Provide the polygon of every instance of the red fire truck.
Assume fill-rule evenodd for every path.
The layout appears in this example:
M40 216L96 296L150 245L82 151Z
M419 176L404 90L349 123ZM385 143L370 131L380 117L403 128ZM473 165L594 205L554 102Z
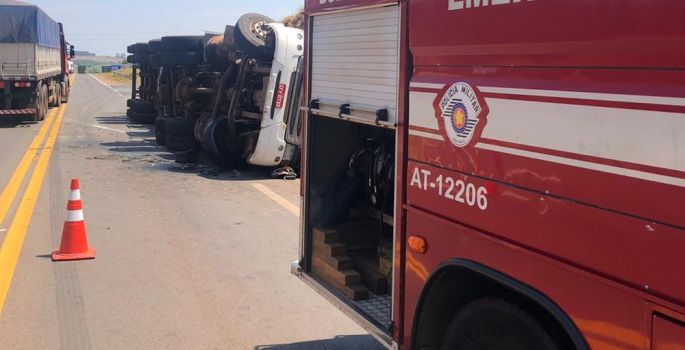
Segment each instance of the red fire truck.
M306 0L306 69L302 119L304 124L301 249L292 271L389 347L409 349L685 349L685 79L685 3L681 0L403 0Z

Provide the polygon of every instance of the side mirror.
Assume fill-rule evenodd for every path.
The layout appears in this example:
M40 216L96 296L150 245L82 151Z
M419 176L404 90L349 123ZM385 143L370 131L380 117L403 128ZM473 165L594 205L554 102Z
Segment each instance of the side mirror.
M72 60L75 56L75 49L73 45L70 45L69 54L70 58L72 58Z

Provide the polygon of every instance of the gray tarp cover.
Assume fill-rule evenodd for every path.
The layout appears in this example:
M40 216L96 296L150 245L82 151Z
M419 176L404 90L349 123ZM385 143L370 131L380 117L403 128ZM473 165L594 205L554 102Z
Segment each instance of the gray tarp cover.
M59 25L40 9L36 6L19 1L7 0L0 0L0 43L31 43L56 48L60 48L60 42Z

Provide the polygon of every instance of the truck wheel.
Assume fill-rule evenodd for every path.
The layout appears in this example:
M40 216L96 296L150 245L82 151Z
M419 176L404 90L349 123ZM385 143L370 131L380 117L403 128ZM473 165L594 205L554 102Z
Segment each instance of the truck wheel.
M185 51L181 52L162 52L160 55L161 60L161 64L167 66L191 66L201 64L203 61L203 56L201 53L194 51Z
M60 84L57 84L55 88L55 100L54 107L60 108L62 102L61 93L62 93Z
M172 151L182 151L191 149L195 148L196 144L193 136L180 136L167 134L165 142L168 149Z
M490 349L525 350L535 349L540 350L557 350L557 347L542 327L531 317L514 305L502 299L484 298L472 302L463 308L454 319L448 328L441 349L446 350L467 350Z
M66 88L66 87L61 90L65 90L62 94L61 99L63 104L64 103L68 103L70 91L70 89Z
M131 110L135 112L146 113L153 113L156 111L155 106L151 103L146 101L138 100L131 100L129 106Z
M258 58L266 58L273 53L267 47L267 40L270 30L265 25L269 23L274 23L274 20L266 16L253 13L249 13L240 17L233 31L234 36L237 47L241 49L251 56Z
M150 63L150 58L151 54L147 53L138 53L130 56L130 61L129 63L139 64L140 65L149 65ZM127 56L127 61L128 63L129 59Z
M159 54L151 54L149 58L149 63L152 67L157 68L161 67L162 65L161 55Z
M149 48L151 52L153 52L158 53L161 49L161 39L153 39L148 42Z
M40 116L39 120L41 121L45 119L49 106L48 90L47 85L42 84L40 89L41 95L41 109Z
M140 42L142 43L137 43L130 46L128 51L130 52L128 53L139 54L143 54L148 53L146 54L152 53L152 52L148 43L144 43Z
M166 120L165 127L165 131L168 135L181 136L193 136L196 121L195 119L177 118L170 118Z
M166 141L166 134L165 129L166 119L162 117L157 117L155 120L155 131L156 141L158 145L165 145Z
M153 124L155 123L156 113L150 113L138 112L132 111L131 114L130 119L135 122L142 124Z
M203 36L166 36L161 38L160 52L167 52L190 51L201 51L203 46L202 42Z

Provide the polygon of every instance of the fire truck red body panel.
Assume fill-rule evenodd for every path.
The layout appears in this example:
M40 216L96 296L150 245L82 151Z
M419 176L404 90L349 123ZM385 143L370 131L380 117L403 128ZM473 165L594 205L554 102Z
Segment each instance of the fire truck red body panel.
M414 0L401 2L403 34L401 55L407 58L400 70L398 137L398 174L397 236L394 302L394 338L401 346L410 346L424 289L432 275L451 260L471 261L535 289L563 311L592 349L666 349L668 344L684 347L685 297L685 267L683 256L685 241L685 2L677 0L589 0L577 1ZM308 0L306 12L338 11L393 2ZM425 238L429 250L423 255L406 248L405 239L412 234Z

